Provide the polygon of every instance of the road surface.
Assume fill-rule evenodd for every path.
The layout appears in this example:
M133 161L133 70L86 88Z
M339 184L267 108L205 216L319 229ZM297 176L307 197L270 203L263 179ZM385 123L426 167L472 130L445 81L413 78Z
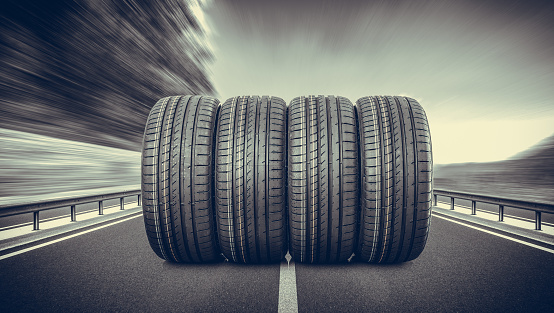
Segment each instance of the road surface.
M199 265L173 264L160 259L150 250L144 230L141 214L122 222L7 258L0 261L0 312L193 312L277 312L279 306L280 264L262 265L242 265L223 262ZM434 215L426 249L417 260L399 265L371 265L357 262L333 265L317 265L295 264L297 301L295 305L299 312L513 312L550 311L554 305L554 254L452 222Z

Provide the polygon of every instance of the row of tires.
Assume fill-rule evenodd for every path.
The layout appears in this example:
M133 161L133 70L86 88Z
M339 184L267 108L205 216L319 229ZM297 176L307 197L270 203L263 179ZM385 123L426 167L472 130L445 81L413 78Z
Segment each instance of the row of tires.
M382 96L360 98L354 106L347 98L331 96L296 97L288 106L280 97L248 96L230 98L220 106L217 99L205 96L175 96L161 99L153 107L148 118L143 140L142 174L143 214L148 240L155 253L165 260L190 263L218 261L223 257L231 261L242 263L268 263L281 261L288 250L295 262L312 263L344 262L352 257L369 263L396 263L414 260L424 249L430 225L432 182L432 158L429 128L424 111L418 102L411 98Z

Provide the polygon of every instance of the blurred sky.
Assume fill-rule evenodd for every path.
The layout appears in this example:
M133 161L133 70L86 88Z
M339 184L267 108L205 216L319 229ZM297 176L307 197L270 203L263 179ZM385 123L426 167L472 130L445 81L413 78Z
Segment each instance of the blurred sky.
M215 0L205 10L205 17L201 17L207 24L216 59L212 68L214 85L222 101L235 95L266 94L280 97L288 101L297 96L312 94L333 94L345 96L354 102L360 97L370 95L408 95L420 101L427 113L431 129L435 164L502 160L526 149L554 132L554 102L552 98L554 83L554 1L377 1L289 0L273 1L251 0Z

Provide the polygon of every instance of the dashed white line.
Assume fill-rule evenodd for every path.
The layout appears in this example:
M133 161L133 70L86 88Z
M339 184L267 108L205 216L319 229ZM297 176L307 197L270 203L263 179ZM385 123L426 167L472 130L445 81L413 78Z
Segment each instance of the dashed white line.
M282 261L280 267L279 293L278 308L279 313L298 313L297 293L296 280L295 265L289 253L288 252L284 260Z

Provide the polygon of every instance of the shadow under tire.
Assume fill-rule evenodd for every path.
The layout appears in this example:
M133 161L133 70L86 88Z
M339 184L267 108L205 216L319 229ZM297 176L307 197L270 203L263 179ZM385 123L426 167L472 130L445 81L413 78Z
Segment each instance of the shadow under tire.
M357 223L359 175L357 132L354 107L350 101L343 97L327 96L308 96L294 98L289 105L288 126L288 154L289 161L288 186L290 254L296 262L309 263L324 263L343 262L350 258L354 250L357 233Z
M215 261L220 258L215 234L212 179L213 169L213 135L218 107L218 100L207 96L174 96L160 99L153 107L148 117L143 140L142 161L142 202L144 221L148 240L153 250L160 258L174 262L194 263Z
M286 103L281 99L276 97L243 96L228 99L221 107L218 120L216 151L216 213L219 243L222 253L228 260L241 263L273 263L281 261L287 251L286 211Z
M376 96L359 98L356 103L359 129L361 164L361 183L360 228L356 255L363 261L374 263L398 263L412 260L418 257L424 249L427 240L430 223L432 190L432 161L431 140L428 123L424 110L416 100L405 97Z

